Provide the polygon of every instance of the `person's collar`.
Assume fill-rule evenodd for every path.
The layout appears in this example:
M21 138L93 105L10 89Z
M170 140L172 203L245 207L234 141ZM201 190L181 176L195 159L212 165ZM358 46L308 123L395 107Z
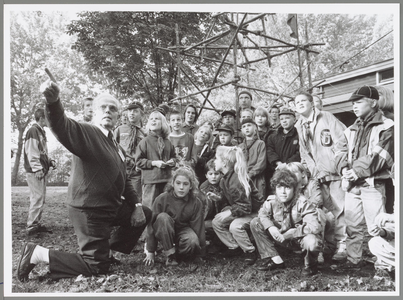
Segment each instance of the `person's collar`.
M44 127L39 124L39 122L36 122L36 123L39 127L40 129L44 131Z
M311 123L314 121L315 115L315 109L313 106L312 109L308 117L306 117L301 114L300 113L301 122L304 123L308 122Z
M175 137L180 137L185 135L185 132L182 132L182 131L178 134L176 134L173 132L170 133L170 136Z
M94 125L99 128L106 137L108 137L109 132L110 131L106 129L100 125L96 124Z
M189 192L186 196L182 197L178 197L174 191L173 189L172 192L171 192L174 198L179 199L177 200L182 200L186 202L189 200Z
M134 126L138 128L141 128L142 126L141 121L139 121L135 123L130 123L132 122L128 123L131 125L129 126Z

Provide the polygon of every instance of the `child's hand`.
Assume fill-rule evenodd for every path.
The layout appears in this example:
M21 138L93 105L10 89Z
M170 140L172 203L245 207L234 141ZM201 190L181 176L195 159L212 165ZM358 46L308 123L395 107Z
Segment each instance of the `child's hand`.
M386 222L394 222L394 215L385 213L379 213L375 218L374 223L380 227L384 227Z
M152 266L154 264L155 258L155 253L151 252L147 252L146 255L145 259L142 261L144 261L146 266Z
M377 224L373 224L371 225L370 225L368 229L368 233L373 236L379 236L381 231L381 229Z
M165 168L166 165L164 161L159 160L157 161L152 161L152 166L154 166L158 168Z
M275 240L281 243L282 242L285 240L284 236L282 235L277 227L273 226L271 227L269 227L268 230L269 231L271 235L274 239Z
M294 236L294 234L297 229L296 228L292 228L288 230L282 234L285 240L291 240Z
M171 159L166 162L165 163L166 166L174 167L176 164L174 160L172 159Z
M215 202L220 201L221 199L221 197L212 192L209 192L205 195L207 195L208 199L210 199Z

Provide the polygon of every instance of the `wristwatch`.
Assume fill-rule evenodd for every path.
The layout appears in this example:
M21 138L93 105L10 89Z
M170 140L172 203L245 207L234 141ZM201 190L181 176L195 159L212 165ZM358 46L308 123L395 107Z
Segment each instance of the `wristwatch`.
M136 202L135 207L142 207L142 203L137 203Z

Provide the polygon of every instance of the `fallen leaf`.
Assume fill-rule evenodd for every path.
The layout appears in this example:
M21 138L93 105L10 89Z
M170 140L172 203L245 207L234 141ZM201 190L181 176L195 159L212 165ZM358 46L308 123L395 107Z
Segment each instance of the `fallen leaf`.
M156 268L155 268L151 270L150 269L149 274L156 274L158 272Z

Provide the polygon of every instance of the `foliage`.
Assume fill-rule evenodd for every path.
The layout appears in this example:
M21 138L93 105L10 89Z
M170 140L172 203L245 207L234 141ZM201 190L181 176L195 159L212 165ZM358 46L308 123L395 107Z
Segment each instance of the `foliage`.
M38 11L25 11L17 12L11 11L10 16L10 55L11 93L10 97L11 115L11 128L18 131L18 147L12 175L12 182L15 183L19 167L20 158L22 154L24 132L33 120L33 113L37 108L42 106L43 96L40 90L40 85L49 79L44 69L49 68L62 88L61 98L67 98L65 108L76 115L81 107L80 100L84 93L92 96L95 92L90 90L100 87L93 82L94 77L85 69L82 56L70 50L70 45L73 39L65 33L65 27L68 19L65 13L59 12L46 13Z
M176 60L171 53L158 49L158 47L166 48L176 45L176 36L175 27L178 23L180 45L190 45L202 39L205 33L204 22L208 19L209 13L147 12L84 12L79 14L80 19L71 22L68 27L68 34L76 34L78 38L73 47L84 55L90 69L97 73L105 76L108 80L108 88L116 90L120 98L140 98L147 107L155 106L174 98L178 85ZM201 64L196 59L190 58L192 62L189 72L192 80L198 84L204 85L205 75L208 71L208 64ZM191 86L189 82L186 86Z
M49 157L55 161L56 165L56 169L52 170L52 168L49 172L48 183L59 183L61 184L68 181L70 175L72 158L72 154L66 150L63 146L59 146L55 149L49 153Z
M314 277L302 277L300 273L303 265L303 258L301 254L282 251L281 254L285 261L288 269L269 272L256 271L255 267L244 264L242 257L224 258L218 254L208 254L205 260L201 263L195 263L191 261L182 261L178 267L166 267L163 254L159 252L156 256L156 264L152 267L145 267L143 261L145 256L143 252L143 245L138 245L130 255L123 255L119 257L123 264L112 266L110 274L94 277L88 277L78 276L74 278L55 281L50 280L47 276L48 266L43 264L36 266L28 282L20 283L13 274L12 281L12 292L16 294L23 293L122 293L132 296L134 292L138 296L153 293L170 293L169 296L185 292L196 293L211 292L218 296L225 292L240 293L239 296L250 296L246 293L254 292L262 296L271 296L275 293L299 293L315 292L315 296L327 296L331 293L340 292L348 292L356 296L359 292L382 291L389 294L397 290L395 282L390 280L375 280L373 265L368 263L362 271L347 273L339 269L332 270L332 266L328 260ZM12 187L12 265L14 275L21 249L25 242L30 241L51 249L75 253L77 249L76 237L68 217L67 196L67 187L47 187L47 201L45 205L43 216L45 224L54 233L39 233L35 236L26 237L25 229L26 213L29 205L26 200L29 194L28 187ZM373 296L375 293L365 293Z

